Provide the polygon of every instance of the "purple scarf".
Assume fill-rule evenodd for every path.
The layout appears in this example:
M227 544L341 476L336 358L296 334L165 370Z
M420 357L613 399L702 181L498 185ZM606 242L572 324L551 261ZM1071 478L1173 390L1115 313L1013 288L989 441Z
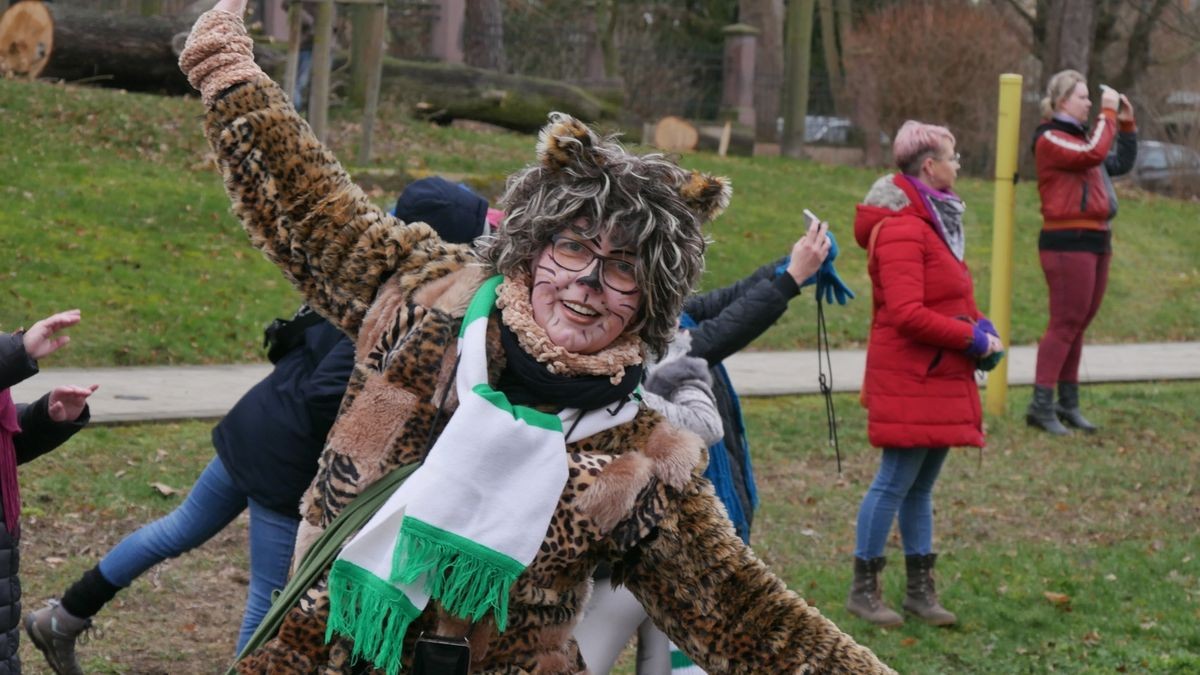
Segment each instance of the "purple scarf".
M20 500L18 483L16 451L13 436L21 432L16 408L8 388L0 391L0 496L6 528L11 536L15 537L19 535L18 521L20 509Z
M965 235L962 223L965 205L959 197L952 192L935 189L917 178L905 175L905 177L921 196L933 218L935 226L939 234L959 261L964 260L965 248Z

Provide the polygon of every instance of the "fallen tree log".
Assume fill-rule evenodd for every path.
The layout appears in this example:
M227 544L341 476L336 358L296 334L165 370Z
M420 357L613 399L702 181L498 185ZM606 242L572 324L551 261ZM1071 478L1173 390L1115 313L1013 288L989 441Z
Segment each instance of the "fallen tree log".
M602 101L579 87L553 80L508 74L457 64L410 61L387 58L384 62L381 97L400 100L413 106L417 114L433 121L447 123L455 119L476 120L523 132L537 131L546 123L548 113L554 111L565 112L587 122L616 119L617 106Z
M60 79L141 91L179 94L193 91L177 66L178 53L197 14L189 9L175 16L159 17L127 16L33 0L23 0L9 7L0 19L0 75L8 77ZM576 86L553 80L508 74L457 64L384 59L382 96L411 105L418 115L444 124L456 119L476 120L519 131L536 131L545 124L549 111L563 111L588 122L616 119L618 105L603 101ZM267 73L281 72L285 55L275 45L256 45L256 60Z
M193 91L178 67L178 52L197 15L189 10L173 16L131 16L33 0L23 0L10 6L0 18L0 75L7 77L60 79L70 82L80 81L131 90L179 94ZM261 56L255 51L261 65L268 70L276 65L279 58L266 51Z

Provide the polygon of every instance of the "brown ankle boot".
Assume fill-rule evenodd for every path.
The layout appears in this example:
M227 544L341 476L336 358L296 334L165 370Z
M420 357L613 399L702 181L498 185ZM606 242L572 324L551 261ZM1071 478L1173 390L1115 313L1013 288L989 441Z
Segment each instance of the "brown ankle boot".
M903 617L883 603L879 576L886 564L886 557L880 557L867 560L855 557L854 562L854 576L846 607L849 612L880 627L897 627L903 624Z
M904 610L915 615L929 625L938 626L949 626L955 624L957 620L956 616L940 605L934 583L933 570L937 556L936 552L925 555L914 555L906 556L906 566L907 576L906 597L902 604Z

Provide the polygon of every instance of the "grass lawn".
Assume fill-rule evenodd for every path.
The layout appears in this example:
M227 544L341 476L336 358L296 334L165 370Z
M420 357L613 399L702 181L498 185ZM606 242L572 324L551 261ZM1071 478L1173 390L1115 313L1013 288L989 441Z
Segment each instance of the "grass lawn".
M989 449L954 452L935 492L939 583L944 603L961 616L958 628L936 629L910 622L898 630L877 630L844 611L857 506L877 466L877 453L865 444L863 413L851 396L836 397L844 458L840 476L825 438L823 401L815 396L748 400L746 408L762 502L755 524L754 549L798 592L902 673L1194 673L1200 669L1200 484L1200 433L1193 416L1200 403L1200 383L1089 386L1084 391L1088 413L1105 428L1101 435L1057 440L1026 430L1015 411L991 422ZM58 452L23 467L23 580L28 608L57 595L132 528L172 509L183 496L161 494L152 484L185 491L211 457L207 422L90 428ZM213 673L223 667L232 651L246 587L245 518L199 550L153 569L98 616L101 637L80 648L87 673ZM903 594L903 557L893 540L884 577L888 599L897 606ZM42 659L25 641L21 650L28 674L45 673ZM633 673L627 662L616 673Z
M7 299L0 307L0 330L11 330L64 307L82 307L85 317L76 345L55 359L59 366L239 362L260 359L259 330L273 317L291 314L300 298L248 244L233 218L201 134L201 106L195 98L167 98L95 89L0 80L0 112L23 123L0 125L0 237L6 250L0 270ZM685 156L682 164L730 176L736 189L733 205L713 226L705 287L727 284L786 251L801 232L801 208L809 207L832 223L843 251L837 267L860 299L827 314L834 347L861 346L868 329L869 291L862 253L852 241L853 208L879 172L769 158L721 158L706 154ZM1116 249L1108 297L1088 338L1100 342L1200 339L1200 227L1200 205L1131 192L1124 195L1116 228ZM489 198L496 198L505 174L534 159L533 136L436 127L384 109L372 175L445 173L469 177ZM1035 247L1039 220L1035 186L1028 180L1018 186L1013 335L1015 344L1034 343L1045 325L1045 291ZM965 179L958 185L968 204L969 257L981 307L987 308L991 249L991 185L983 180ZM755 344L764 349L812 348L816 321L806 310L789 313ZM359 122L346 111L336 112L330 143L340 158L357 157ZM400 181L363 180L379 203L391 203Z

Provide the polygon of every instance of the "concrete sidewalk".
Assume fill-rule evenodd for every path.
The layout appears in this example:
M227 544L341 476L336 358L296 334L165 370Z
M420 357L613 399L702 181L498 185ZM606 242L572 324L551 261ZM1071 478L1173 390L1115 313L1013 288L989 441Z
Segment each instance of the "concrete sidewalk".
M104 368L92 369L53 368L51 359L40 374L13 388L14 400L28 402L61 384L101 384L91 399L93 422L104 423L219 417L225 414L241 395L270 371L269 364L210 366ZM1123 345L1086 345L1080 371L1083 382L1104 382L1200 379L1200 342ZM744 352L725 360L733 382L742 396L765 396L819 393L818 356L814 351ZM866 352L849 350L831 352L833 389L839 392L855 392L861 387ZM1036 347L1014 347L1009 356L1009 382L1013 385L1030 385L1033 381Z

